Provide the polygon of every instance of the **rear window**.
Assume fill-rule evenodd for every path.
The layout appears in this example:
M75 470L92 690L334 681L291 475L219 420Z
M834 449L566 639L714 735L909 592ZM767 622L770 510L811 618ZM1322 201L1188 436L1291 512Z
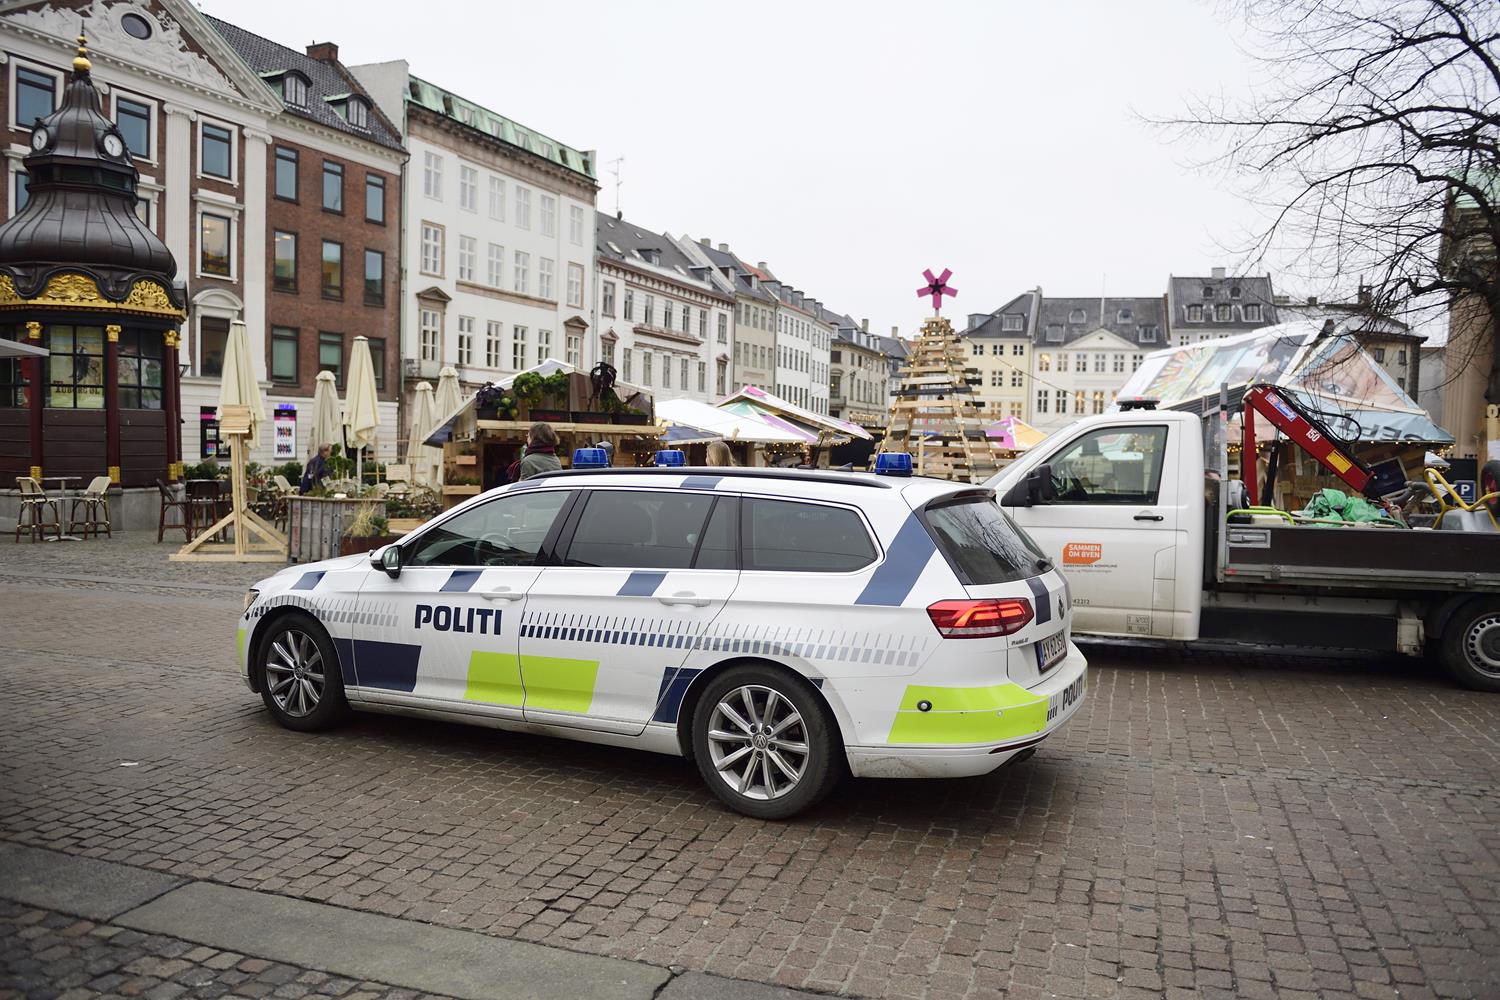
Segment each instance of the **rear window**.
M923 515L938 546L965 585L979 586L1014 581L1035 575L1044 556L1032 540L1007 518L991 497L975 497L928 507Z
M746 498L743 503L743 569L806 572L846 572L859 569L875 561L876 553L862 520L854 511L845 508L795 502Z

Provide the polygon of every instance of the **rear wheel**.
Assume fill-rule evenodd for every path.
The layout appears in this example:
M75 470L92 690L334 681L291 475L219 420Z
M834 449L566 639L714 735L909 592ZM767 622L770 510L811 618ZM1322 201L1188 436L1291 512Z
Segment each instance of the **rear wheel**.
M1500 601L1473 601L1459 609L1448 622L1442 635L1441 646L1444 667L1455 682L1471 689L1500 693Z
M807 683L769 665L747 664L730 668L711 680L698 702L692 725L695 760L711 791L735 810L758 819L779 819L790 817L823 799L837 783L841 771L836 760L835 726L825 707Z
M259 645L257 664L260 670L262 698L269 712L278 723L289 729L309 732L330 728L347 720L351 713L344 694L339 661L325 630L310 616L297 612L287 614L273 622Z

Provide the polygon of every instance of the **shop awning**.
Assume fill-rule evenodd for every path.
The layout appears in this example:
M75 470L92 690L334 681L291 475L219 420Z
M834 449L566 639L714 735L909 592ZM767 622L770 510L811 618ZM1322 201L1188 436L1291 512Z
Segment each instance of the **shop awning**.
M656 410L658 419L668 425L715 434L729 441L763 444L786 443L809 443L816 440L816 435L784 427L778 427L757 415L736 413L693 400L679 399L657 403Z
M12 340L0 338L0 357L47 357L51 354L48 349Z
M769 412L794 423L846 437L869 440L873 437L862 427L857 424L818 413L792 403L779 396L753 386L747 385L718 403L719 408L733 409L739 412L746 412L746 404L759 410Z

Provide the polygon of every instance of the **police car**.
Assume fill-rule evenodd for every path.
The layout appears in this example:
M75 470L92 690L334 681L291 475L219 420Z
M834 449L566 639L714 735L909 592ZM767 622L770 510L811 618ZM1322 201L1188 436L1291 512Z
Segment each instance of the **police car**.
M577 469L554 472L484 493L374 553L287 568L249 590L237 637L241 671L277 722L296 731L324 730L359 709L451 720L679 755L692 759L715 794L734 809L759 818L789 817L826 796L841 776L950 777L986 774L1049 736L1077 710L1085 690L1085 659L1071 642L1068 585L1049 560L1002 512L988 488L910 476L908 455L881 462L894 475L738 468Z

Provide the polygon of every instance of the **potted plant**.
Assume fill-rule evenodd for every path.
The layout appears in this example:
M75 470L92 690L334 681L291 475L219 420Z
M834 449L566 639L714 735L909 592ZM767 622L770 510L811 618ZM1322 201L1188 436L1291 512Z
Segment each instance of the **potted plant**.
M526 402L529 410L528 420L536 421L563 422L569 420L568 402L569 374L560 370L547 375L531 372L518 374L512 384L512 392L518 399Z
M364 503L359 506L349 527L345 532L340 544L340 555L347 555L371 551L387 543L391 539L387 518L379 513L379 506L372 503Z
M478 419L489 420L515 420L517 413L517 401L513 394L491 382L486 384L477 391L475 398L476 415Z

